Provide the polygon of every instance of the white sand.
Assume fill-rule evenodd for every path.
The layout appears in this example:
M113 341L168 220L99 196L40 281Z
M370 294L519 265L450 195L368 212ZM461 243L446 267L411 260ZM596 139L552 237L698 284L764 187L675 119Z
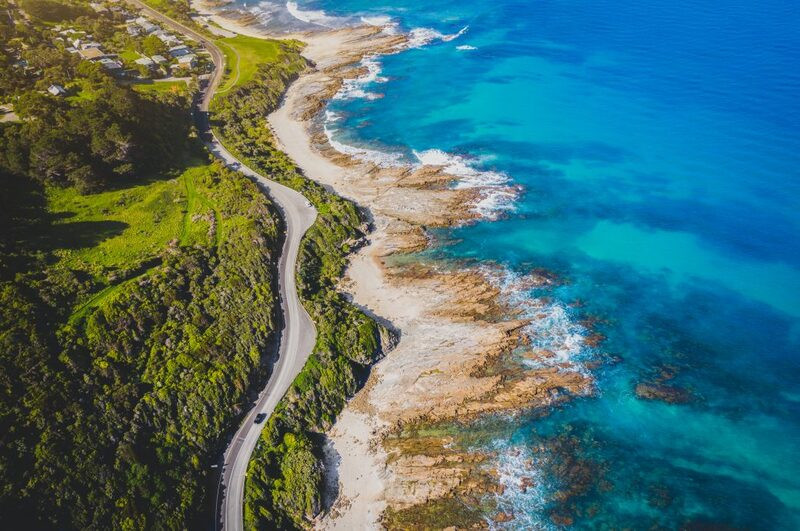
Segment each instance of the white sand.
M349 531L357 529L369 529L378 527L377 522L386 505L384 490L384 481L388 473L385 465L386 455L379 449L370 448L369 440L377 430L376 419L366 414L345 409L339 417L336 424L329 434L340 460L338 465L339 485L339 495L334 505L318 524L317 528Z

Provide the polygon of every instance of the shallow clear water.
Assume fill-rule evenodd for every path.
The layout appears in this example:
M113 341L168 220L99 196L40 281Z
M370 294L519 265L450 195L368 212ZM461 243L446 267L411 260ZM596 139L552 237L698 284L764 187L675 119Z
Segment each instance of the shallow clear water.
M632 1L395 0L388 6L364 0L322 0L299 3L302 10L324 10L328 17L389 16L407 30L424 26L455 38L434 39L426 46L380 59L382 73L353 96L332 103L334 139L349 145L401 154L406 158L434 149L466 159L487 178L505 177L525 190L507 210L505 218L439 233L443 244L433 254L499 264L518 274L544 267L560 276L559 287L530 296L549 295L574 324L592 318L592 330L607 337L594 354L607 361L593 372L598 388L593 397L576 398L552 413L514 420L509 440L497 441L513 487L513 471L535 476L536 489L509 488L501 503L517 514L508 527L572 522L576 527L720 524L763 529L800 529L800 243L800 13L792 3L780 1ZM678 391L677 403L637 398L636 387L644 382ZM523 471L517 454L535 456L536 472ZM572 497L560 498L570 484ZM318 19L332 25L338 18Z

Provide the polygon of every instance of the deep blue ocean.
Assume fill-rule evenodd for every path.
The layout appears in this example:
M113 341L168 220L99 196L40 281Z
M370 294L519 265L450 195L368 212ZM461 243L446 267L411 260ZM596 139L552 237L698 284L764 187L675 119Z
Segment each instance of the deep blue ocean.
M501 467L512 479L498 502L516 517L504 527L663 528L718 526L758 529L800 529L800 8L783 0L654 1L496 0L393 0L389 5L367 0L299 1L300 14L332 26L341 17L390 17L403 30L429 28L415 33L427 45L376 60L381 72L331 105L333 137L344 144L417 158L443 158L474 170L469 179L503 180L523 189L514 201L499 195L483 206L501 218L436 233L440 243L431 253L437 257L498 265L519 276L543 267L558 278L556 286L524 295L549 298L564 314L550 324L559 328L567 318L581 334L601 334L605 339L597 346L576 345L563 351L585 365L597 383L593 395L573 399L554 410L514 418L493 447L507 456ZM535 488L517 489L513 475L535 475ZM637 387L656 392L637 397Z

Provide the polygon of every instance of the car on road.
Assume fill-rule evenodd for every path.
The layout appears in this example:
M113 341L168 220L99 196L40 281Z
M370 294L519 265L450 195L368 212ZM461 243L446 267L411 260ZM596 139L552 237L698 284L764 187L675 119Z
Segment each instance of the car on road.
M267 417L266 413L258 413L255 418L254 423L259 424L263 422L266 418Z

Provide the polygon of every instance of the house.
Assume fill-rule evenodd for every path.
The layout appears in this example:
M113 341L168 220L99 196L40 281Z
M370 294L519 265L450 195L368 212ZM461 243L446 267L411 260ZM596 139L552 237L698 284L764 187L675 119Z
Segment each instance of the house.
M181 46L176 46L169 49L169 54L174 58L180 57L191 54L192 52L190 48L184 45L179 45Z
M94 48L98 49L103 48L101 44L95 41L88 41L90 42L85 42L81 44L80 49L84 50Z
M126 27L126 29L127 33L131 36L139 36L142 30L139 26L131 24Z
M185 55L178 58L178 63L181 67L190 68L195 68L197 65L197 56L193 54L188 54L190 55Z
M145 34L149 34L152 33L158 29L159 28L155 25L149 22L139 22L138 24L139 26Z
M155 62L150 58L146 57L142 57L134 61L135 64L151 68L155 65Z
M71 54L78 53L78 50L75 48L71 46L69 46L64 49Z
M149 34L154 32L160 29L156 25L150 22L147 18L143 17L138 17L140 18L135 19L136 24L142 29L144 33Z
M86 49L82 49L77 52L83 59L90 60L95 60L104 58L107 55L99 48L88 48Z
M152 57L151 55L151 59L155 64L160 65L165 63L169 61L166 58L161 55L153 55Z
M52 84L47 90L48 92L54 96L64 96L68 93L67 92L61 85L56 84Z
M182 44L180 39L164 30L158 30L152 34L157 37L164 43L169 46L174 46Z
M98 61L104 68L108 70L113 71L121 70L124 66L119 61L105 57Z

